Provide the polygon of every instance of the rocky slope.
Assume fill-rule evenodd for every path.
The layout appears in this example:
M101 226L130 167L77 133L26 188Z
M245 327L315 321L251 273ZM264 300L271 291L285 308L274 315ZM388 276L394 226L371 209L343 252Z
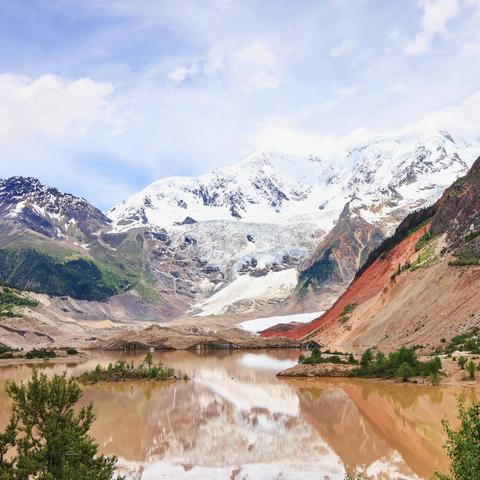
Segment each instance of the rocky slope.
M189 287L195 301L191 314L207 315L275 309L287 312L324 309L343 290L368 254L412 210L434 203L448 185L468 170L479 147L478 142L453 137L444 131L391 138L379 138L327 157L303 157L283 156L270 153L253 154L238 164L196 178L184 177L166 178L155 183L106 213L114 221L114 230L121 232L136 227L156 228L168 233L173 251L182 250L186 263L190 255L192 277ZM269 293L237 295L247 281L241 277L247 276L254 278L264 277ZM218 273L213 279L205 274L205 267Z
M396 348L400 345L422 345L428 350L440 346L442 338L447 339L480 324L480 299L478 295L480 284L480 157L473 165L467 175L457 180L443 194L434 207L407 217L394 236L384 242L370 257L355 279L332 307L323 315L310 323L299 326L273 328L263 332L264 336L286 335L298 339L313 339L330 347L359 350L380 345L387 350Z

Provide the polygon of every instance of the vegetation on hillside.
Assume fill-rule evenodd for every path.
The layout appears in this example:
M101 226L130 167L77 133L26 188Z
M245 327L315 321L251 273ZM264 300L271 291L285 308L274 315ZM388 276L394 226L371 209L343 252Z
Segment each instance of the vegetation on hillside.
M105 368L98 364L94 370L83 373L78 377L79 381L86 383L109 382L114 382L126 380L140 380L144 379L159 380L166 380L174 377L174 370L165 366L160 363L154 363L150 351L146 356L143 363L137 366L132 363L128 363L120 360L113 364L111 363Z
M357 303L352 303L347 305L346 305L343 310L340 318L340 322L343 323L347 323L350 319L353 312L358 305Z
M0 289L0 316L11 317L17 317L21 316L21 311L23 307L34 307L38 306L38 302L25 296L19 294L19 292L16 292L9 288L4 287L6 288Z
M415 250L418 251L420 250L431 242L435 237L429 230L423 234L419 239L415 245Z
M452 338L450 342L446 346L444 349L445 353L450 354L456 351L461 351L470 352L474 354L480 354L480 327L473 327L467 331Z
M127 278L88 258L79 257L62 259L58 259L50 255L31 248L9 249L0 249L0 283L19 289L61 296L67 295L77 299L90 300L104 300L129 288L130 285Z
M333 249L336 248L336 242L333 242L328 248L327 247L319 259L314 262L310 267L300 272L297 289L301 293L305 293L308 288L312 287L314 290L328 280L331 276L335 269L336 264L336 260L333 254Z
M98 455L98 446L90 436L89 431L95 418L91 404L78 410L75 407L82 394L79 384L73 379L67 379L65 374L61 376L57 375L50 379L34 370L33 375L26 385L13 382L7 385L7 392L12 401L12 413L5 431L0 434L0 479L7 480L37 479L42 480L112 480L115 476L116 458Z
M10 359L15 358L15 355L20 351L19 349L15 349L3 344L0 344L0 359Z

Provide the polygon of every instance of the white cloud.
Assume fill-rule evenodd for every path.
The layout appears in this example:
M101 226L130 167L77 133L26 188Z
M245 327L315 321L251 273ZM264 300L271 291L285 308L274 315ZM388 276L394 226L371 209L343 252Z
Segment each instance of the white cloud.
M396 94L402 94L406 92L407 90L407 86L404 82L398 81L400 82L396 82L389 87L388 90L393 93Z
M88 78L83 78L68 82L56 76L50 75L44 75L34 79L25 76L10 74L0 74L0 142L15 141L29 135L40 134L49 137L61 137L67 135L85 135L88 130L96 124L102 124L107 125L112 133L120 133L123 127L123 122L118 118L117 113L108 99L115 89L111 83L96 82Z
M409 55L416 55L428 52L431 48L431 43L437 34L441 34L445 32L447 23L452 19L456 17L459 11L459 4L458 0L418 0L419 7L423 9L423 13L420 24L421 29L417 34L413 41L408 44L405 49L405 53Z
M442 130L446 130L455 135L476 138L480 138L480 90L464 99L461 104L443 107L425 116L416 122L396 130L383 130L373 131L363 128L355 129L343 135L319 131L314 129L304 128L299 126L303 110L299 111L300 115L279 115L267 117L257 125L252 135L252 144L256 150L273 151L288 154L316 154L321 155L337 153L354 145L368 140L379 135L395 136Z
M479 40L473 41L469 41L462 45L462 49L461 52L462 56L471 56L480 55L480 38Z
M249 84L254 87L260 89L276 89L280 84L280 79L274 74L266 71L262 71L253 75L250 79Z
M167 78L174 83L179 83L183 82L186 78L188 73L188 69L186 67L180 66L182 67L177 67L168 73Z
M280 78L276 66L276 59L274 54L270 48L262 42L256 41L239 50L235 56L236 64L234 68L239 76L239 79L243 77L248 88L259 89L275 89L279 87L280 83Z
M357 129L343 136L330 133L326 133L311 129L306 129L299 127L298 122L299 118L293 115L277 115L266 118L256 126L255 130L252 136L252 142L255 150L273 151L284 154L297 154L301 155L310 154L314 154L323 155L338 152L347 146L370 138L373 135L365 129Z
M338 97L348 97L352 96L357 92L359 88L358 85L350 85L348 86L340 86L335 88L334 90L334 94Z
M337 45L333 46L329 51L329 55L332 57L338 57L349 54L353 49L353 43L350 39L346 39Z
M274 55L268 46L261 42L256 41L250 44L238 52L237 56L240 63L248 63L263 67L271 68L275 67L276 60Z
M208 76L212 75L216 73L224 68L225 59L224 50L222 46L217 46L209 49L205 60L203 66L203 70L204 74Z
M198 72L198 67L194 64L189 67L179 66L170 71L167 76L168 80L175 84L180 84L184 82L187 78L195 76Z
M444 129L460 135L469 136L480 138L480 90L465 98L459 105L453 105L438 109L422 118L418 123L408 127L412 130L419 129L426 129L430 130L437 129Z

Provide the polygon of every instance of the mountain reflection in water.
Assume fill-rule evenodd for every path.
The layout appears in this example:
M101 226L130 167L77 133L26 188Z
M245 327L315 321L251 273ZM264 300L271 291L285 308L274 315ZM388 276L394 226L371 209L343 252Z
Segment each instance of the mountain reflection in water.
M85 386L82 405L92 401L97 418L91 430L103 453L117 455L122 472L130 478L139 480L176 479L343 479L346 471L360 470L375 479L405 479L428 478L435 470L448 470L448 461L441 449L445 439L440 422L442 418L455 419L457 395L462 392L469 400L475 398L479 390L393 384L388 382L344 379L276 379L275 373L295 363L299 352L278 350L257 352L211 352L199 354L188 352L155 353L158 359L177 370L189 374L189 382L131 382ZM5 380L29 378L31 366L0 367L0 424L3 429L10 414L4 387ZM69 373L74 374L120 358L141 362L143 355L127 356L116 353L95 353L86 364L68 366ZM52 373L62 372L66 366L55 365L44 369Z

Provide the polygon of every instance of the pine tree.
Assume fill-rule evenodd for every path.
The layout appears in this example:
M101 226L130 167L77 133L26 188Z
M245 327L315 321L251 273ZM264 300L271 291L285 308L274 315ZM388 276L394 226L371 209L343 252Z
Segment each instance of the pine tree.
M94 419L92 405L82 408L77 415L74 408L82 394L79 384L73 379L67 379L65 375L55 375L50 381L45 374L40 374L35 370L27 384L8 383L7 392L13 402L13 407L10 421L4 433L0 435L0 479L5 480L24 480L32 478L42 480L113 480L117 458L98 455L98 446L88 433ZM5 459L8 453L13 456L7 463Z

